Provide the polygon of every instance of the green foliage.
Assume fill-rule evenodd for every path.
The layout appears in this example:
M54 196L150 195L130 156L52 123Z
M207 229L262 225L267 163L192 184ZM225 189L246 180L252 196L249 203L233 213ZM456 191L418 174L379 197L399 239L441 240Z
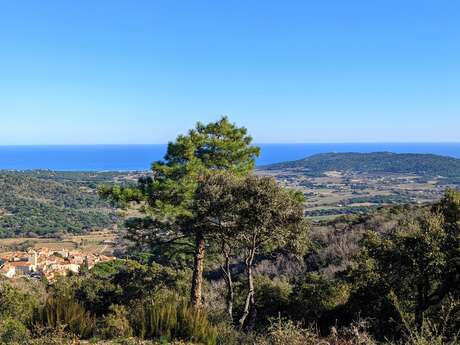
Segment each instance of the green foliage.
M124 306L120 305L111 305L109 308L109 313L102 319L102 323L101 328L99 332L101 336L107 339L122 337L128 337L132 336L132 329L128 318L129 314L128 310Z
M26 326L16 319L9 317L0 319L0 344L27 344L29 339L30 333Z
M366 235L355 267L350 274L353 290L349 305L366 317L375 317L380 323L377 328L381 330L389 330L389 324L393 323L391 335L398 334L394 331L397 327L401 333L402 319L420 331L425 317L436 312L436 308L451 294L458 296L460 235L456 222L460 209L456 203L458 192L448 191L445 197L432 212L422 208L416 212L407 215L395 231L382 234L371 232Z
M255 256L260 254L279 250L296 254L301 259L309 244L308 237L308 225L303 216L303 195L282 187L272 178L253 175L239 176L226 172L222 172L209 176L201 181L197 190L196 196L191 208L196 216L193 224L206 233L220 247L220 251L228 265L230 256L240 256L239 258L246 267L247 279L245 283L247 287L247 295L240 322L242 328L251 312L251 325L255 319L255 300L253 278L252 272ZM233 318L232 311L233 292L230 268L221 266L226 277L227 291L227 310L230 318Z
M387 208L368 216L345 217L330 223L327 229L330 242L316 238L315 252L307 255L304 263L297 261L303 252L296 258L291 255L294 238L286 237L293 231L279 226L281 220L297 219L296 196L271 194L271 184L248 188L244 185L250 178L216 174L208 180L201 182L192 207L199 223L206 228L214 253L206 277L207 298L203 309L190 308L187 302L189 271L174 269L150 262L151 258L143 259L144 264L130 260L117 260L96 265L93 269L79 276L63 277L47 287L46 294L38 281L23 279L0 282L0 316L2 320L14 318L17 322L9 328L26 332L27 344L71 344L79 341L71 333L82 339L96 336L107 339L99 344L159 343L239 345L318 344L350 345L375 344L374 337L383 344L438 345L456 345L460 319L458 282L459 274L459 215L458 192L448 191L443 199L435 205ZM249 243L239 236L256 235L267 240L258 243L258 252L252 265L255 291L253 308L258 312L253 332L244 332L232 325L225 311L226 286L221 276L219 239L225 238L231 254L230 268L235 286L235 314L243 310L248 291L248 275L245 260ZM312 257L327 249L331 251L331 244L340 246L323 264L343 258L351 264L348 270L333 275L324 273L323 266L314 266ZM345 242L352 233L356 256L351 256ZM275 200L276 208L269 214L265 212L271 201ZM221 221L221 228L206 222L206 214L215 222ZM365 234L360 243L356 233ZM284 197L293 198L290 205Z
M96 319L90 312L86 311L83 305L74 300L71 296L58 295L48 297L44 305L37 309L34 319L35 326L50 327L56 329L63 325L66 330L83 338L91 337L95 333L96 327Z
M149 338L169 340L178 339L187 340L208 345L216 344L217 335L216 328L210 324L204 311L189 307L185 300L176 295L168 295L152 299L143 300L138 303L131 316L134 330L136 335L144 339Z
M350 290L349 285L339 280L327 280L317 273L310 273L303 278L298 280L294 288L293 294L289 311L291 316L301 320L307 324L312 324L316 323L319 325L328 324L329 326L337 321L340 316L342 306L348 302Z
M114 185L103 184L103 185L98 186L97 190L100 197L104 199L109 199L119 207L126 208L130 202L142 202L145 198L142 191L135 187L126 186Z
M456 312L458 312L459 302L449 297L443 303L437 313L436 317L432 319L426 318L422 319L422 324L418 327L412 323L410 319L406 318L403 318L402 323L404 326L404 338L397 344L414 345L456 345L460 343L458 327L458 322L453 322L456 317ZM395 299L395 303L398 309L399 307L399 301Z
M295 191L286 189L279 185L274 178L251 175L244 177L239 177L229 173L220 173L209 177L200 183L193 205L199 227L204 229L220 243L223 239L231 242L231 248L246 249L255 246L259 252L270 251L280 248L302 257L309 245L308 234L308 225L303 215L303 195Z
M147 265L143 265L131 260L116 260L110 262L102 263L97 265L85 276L80 280L75 292L77 299L83 303L86 309L94 313L99 316L108 313L110 305L114 304L118 305L127 304L137 299L151 295L162 288L166 288L178 291L185 288L181 285L185 277L171 269L157 264Z
M279 163L264 167L264 169L296 169L305 171L305 174L316 176L321 175L327 171L344 171L390 173L398 173L415 174L423 176L435 176L454 177L458 178L460 175L460 159L444 156L429 154L399 154L387 152L376 152L374 153L326 153L313 155L301 160Z
M31 235L46 235L64 232L75 233L82 233L95 229L99 229L111 226L115 219L115 213L107 202L100 200L97 195L94 185L95 181L111 178L115 175L84 173L74 173L67 178L65 173L38 171L17 172L4 171L0 173L0 237L5 237Z
M38 304L37 299L33 295L18 288L14 287L7 283L5 283L0 285L0 319L5 318L13 318L18 321L23 323L27 323L31 320L34 310Z
M259 148L251 145L252 140L244 126L240 128L229 122L228 118L223 117L219 120L206 125L199 123L185 135L179 135L174 142L170 142L164 160L152 163L152 175L138 180L138 185L135 189L116 186L112 187L105 187L99 192L102 196L124 206L132 202L138 203L142 202L141 210L148 216L143 219L126 222L128 233L127 238L144 249L153 250L162 245L179 245L177 240L188 239L179 244L186 248L191 246L194 251L194 262L192 279L191 300L194 305L200 306L202 302L203 268L206 249L206 242L208 235L193 207L196 199L198 186L206 177L225 170L235 175L244 176L254 169L255 159L259 154ZM187 242L192 239L194 244Z
M264 275L255 277L255 294L256 306L258 313L260 316L259 324L264 325L268 322L268 319L278 316L279 314L286 315L290 313L290 300L293 286L285 279L276 278L272 279Z
M163 265L173 267L179 269L183 269L191 267L194 257L194 252L189 249L194 247L190 237L180 235L175 231L179 231L178 226L169 226L170 230L165 224L160 224L149 217L132 217L126 220L125 225L128 230L128 234L126 235L129 245L128 251L131 258L146 263L156 262ZM176 237L171 240L172 235ZM173 235L170 231L174 231Z
M442 213L446 221L449 226L449 231L455 232L459 230L460 226L460 192L456 190L452 189L448 189L445 194L442 200L438 203L437 207L438 211Z
M266 336L261 336L256 340L256 344L263 345L286 345L284 344L299 345L314 344L315 340L317 340L315 335L307 330L302 328L297 324L289 320L284 319L274 319L271 324L267 331L268 331Z
M238 202L238 226L241 230L239 239L246 247L250 248L255 245L256 250L273 250L277 248L283 248L301 256L304 254L308 247L308 224L303 216L303 195L295 191L289 190L279 186L274 178L253 176L250 176L245 179L236 187L235 198Z
M186 135L179 135L174 142L170 142L164 160L152 163L153 178L147 177L140 179L137 188L118 186L105 186L100 189L101 196L113 200L123 206L132 201L145 201L149 206L149 211L162 217L192 216L189 207L201 177L213 171L222 170L230 171L236 174L246 174L253 169L255 159L259 154L259 148L250 145L252 141L245 128L238 128L224 116L219 121L205 125L200 123Z

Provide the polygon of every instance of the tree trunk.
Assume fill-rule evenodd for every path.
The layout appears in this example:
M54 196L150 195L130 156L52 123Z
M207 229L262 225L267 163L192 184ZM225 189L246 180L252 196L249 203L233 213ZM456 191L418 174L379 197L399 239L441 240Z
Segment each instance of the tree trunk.
M246 265L246 270L248 281L248 289L244 308L243 313L239 321L239 325L240 329L244 329L246 325L247 321L247 317L251 314L251 319L254 319L255 315L255 302L254 289L253 272L252 270L253 266L253 262L255 251L253 248L248 256L245 261Z
M417 286L417 300L415 310L415 323L417 331L421 331L423 325L424 303L424 287L420 282Z
M193 271L191 293L191 304L198 308L202 308L202 295L203 279L203 275L205 252L205 241L203 233L201 231L197 231L195 235L195 239L196 245Z
M224 266L221 267L223 272L224 272L226 284L227 286L227 292L226 301L227 313L229 316L230 320L233 320L233 305L234 295L233 284L230 266L230 256L228 250L225 249L225 244L223 244L222 249L225 258L225 262Z

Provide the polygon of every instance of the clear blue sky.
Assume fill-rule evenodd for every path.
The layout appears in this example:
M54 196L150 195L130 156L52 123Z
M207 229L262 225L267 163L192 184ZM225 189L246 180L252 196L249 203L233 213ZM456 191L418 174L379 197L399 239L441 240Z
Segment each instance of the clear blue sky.
M197 120L212 121L225 114L238 124L246 126L257 142L413 142L460 141L460 1L424 0L240 1L40 0L0 1L0 144L57 144L164 143L194 125Z

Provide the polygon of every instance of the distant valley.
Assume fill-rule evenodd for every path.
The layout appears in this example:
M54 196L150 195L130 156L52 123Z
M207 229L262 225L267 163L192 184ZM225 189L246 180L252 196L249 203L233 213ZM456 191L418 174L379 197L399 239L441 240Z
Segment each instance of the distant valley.
M407 203L421 203L430 202L439 198L447 187L460 186L460 159L428 154L399 154L384 152L377 153L329 153L313 155L301 160L278 163L258 168L258 173L273 176L287 186L301 189L306 196L306 215L318 220L332 218L344 214L365 213L374 208L384 205ZM111 228L118 222L118 214L109 203L99 198L96 191L97 185L105 183L133 183L146 172L59 172L48 170L38 170L16 171L0 170L0 238L17 237L54 237L66 234L80 235Z
M374 153L327 153L314 155L301 160L283 162L258 168L259 173L273 176L286 185L301 189L307 197L306 210L306 215L318 219L330 218L338 215L354 213L364 213L373 208L384 205L403 203L424 203L439 199L446 188L460 186L460 159L444 156L428 154L399 154L387 152L378 152Z

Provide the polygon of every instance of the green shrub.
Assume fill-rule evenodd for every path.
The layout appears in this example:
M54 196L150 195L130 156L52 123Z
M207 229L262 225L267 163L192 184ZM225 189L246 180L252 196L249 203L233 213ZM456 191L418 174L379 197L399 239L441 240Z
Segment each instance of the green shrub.
M101 336L107 339L121 337L130 337L132 334L132 329L130 323L128 319L128 312L125 306L117 305L113 305L109 307L110 313L103 318L100 333Z
M418 328L412 319L405 314L402 314L402 322L405 328L405 334L404 339L397 344L402 345L456 345L460 344L460 333L458 329L458 315L455 314L459 312L460 301L449 296L440 307L437 313L437 318L433 319L423 318L421 327ZM401 311L399 307L399 302L397 298L393 296L393 300L398 310Z
M23 323L27 324L31 320L33 313L34 308L38 305L38 301L33 296L26 292L16 287L12 287L9 283L5 283L0 286L0 318L6 318L10 317Z
M259 337L254 344L261 345L284 345L288 344L293 345L305 345L309 344L313 345L318 340L316 336L308 331L302 328L295 323L289 320L278 319L272 323L268 329L267 335Z
M327 280L318 273L309 273L297 281L294 290L288 312L290 318L300 320L305 324L316 324L324 333L332 326L337 326L338 321L341 326L344 318L345 318L341 309L348 301L350 294L350 289L349 285L339 280Z
M29 337L29 332L25 325L18 321L12 318L8 317L0 321L0 344L27 344Z
M51 296L46 301L44 305L36 310L34 320L35 325L54 328L59 328L60 326L64 326L66 330L83 338L91 337L94 333L96 328L96 321L94 316L84 308L81 304L76 302L73 298L65 296L59 296L55 297Z
M263 324L268 324L268 319L279 315L280 313L284 315L288 312L290 295L292 291L292 287L288 281L283 279L277 278L271 279L267 276L263 275L255 278L256 294L256 304L259 317Z
M216 324L217 338L217 345L241 345L241 333L228 321L222 321Z
M132 323L136 335L144 339L160 339L169 340L180 339L210 345L216 344L217 338L217 332L215 327L211 325L205 312L189 307L183 299L174 295L163 298L158 298L142 301L135 307L132 316Z

